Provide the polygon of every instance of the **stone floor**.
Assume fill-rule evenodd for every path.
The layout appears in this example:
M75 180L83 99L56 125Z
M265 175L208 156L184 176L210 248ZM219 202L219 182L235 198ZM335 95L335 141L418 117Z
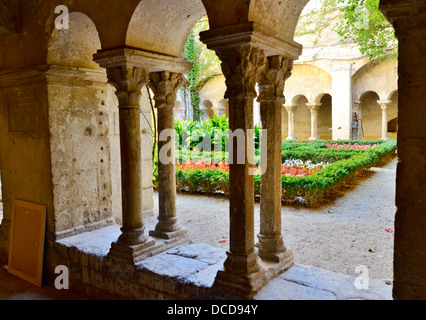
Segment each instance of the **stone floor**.
M7 272L4 268L0 268L0 299L3 300L82 300L85 298L80 296L76 295L69 291L61 290L57 290L54 288L48 287L44 287L40 288L26 281L12 275Z
M308 266L296 265L288 271L274 279L259 293L255 296L255 300L388 300L392 299L392 286L382 281L370 279L368 290L359 290L355 288L355 277L337 273ZM177 282L195 284L202 287L212 287L216 273L223 265L226 255L224 249L209 246L205 244L188 244L167 251L147 259L138 266L164 276L174 278ZM1 270L0 275L0 298L16 300L36 300L53 299L57 300L78 299L82 298L68 291L55 289L50 287L38 288ZM67 244L72 245L88 254L94 254L101 255L105 252L103 239L106 233L111 236L112 226L98 231L95 235L98 241L91 239L91 246L87 246L83 236L76 236L67 239Z

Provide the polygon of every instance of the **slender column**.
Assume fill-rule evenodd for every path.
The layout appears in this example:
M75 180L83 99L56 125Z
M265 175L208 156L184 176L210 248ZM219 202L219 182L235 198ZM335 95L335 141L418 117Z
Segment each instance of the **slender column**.
M251 296L262 288L265 271L261 266L255 245L254 228L254 177L252 173L252 165L249 161L249 154L253 154L253 144L248 142L249 130L253 130L253 101L256 96L255 86L259 68L266 58L262 50L257 49L249 45L242 45L216 51L222 62L222 67L226 80L227 90L225 96L229 101L229 126L232 133L240 132L244 135L243 147L240 139L233 139L232 149L229 150L230 154L230 246L224 266L224 270L218 272L216 279L216 284L221 286L230 287L232 291L238 291L240 295ZM240 152L244 152L244 161L237 161L241 156Z
M295 112L297 108L297 106L295 105L286 105L283 107L285 107L288 113L288 138L287 136L286 140L296 140L297 138L295 135Z
M381 140L387 140L389 139L388 134L388 118L387 111L389 106L391 102L390 100L386 100L382 101L378 101L379 104L382 110L382 121Z
M261 166L265 169L261 177L260 204L260 232L258 235L259 241L257 245L259 249L259 256L263 259L282 263L281 271L284 271L293 265L294 261L293 251L289 249L284 245L281 221L281 207L282 175L281 171L282 161L282 107L285 101L284 94L283 96L285 82L291 74L293 64L293 60L289 60L279 56L268 57L268 62L264 70L261 74L259 82L259 95L258 100L260 104L260 111L262 126L262 134L267 134L267 145L262 147L266 147L266 160L263 150L261 157Z
M176 207L176 192L175 159L174 120L173 107L176 102L176 95L179 88L183 83L184 75L165 71L163 72L150 73L150 87L154 93L155 106L157 110L157 119L159 136L158 147L158 169L159 211L158 222L154 230L151 230L149 234L158 238L169 239L188 234L185 229L184 231L177 222Z
M313 140L320 140L318 133L318 113L321 106L321 103L316 103L314 104L306 104L306 106L310 109L311 115L311 137L308 139Z
M149 239L145 232L142 215L142 174L141 151L140 108L141 89L148 83L148 76L149 74L147 69L123 65L107 69L108 81L117 89L116 93L119 103L119 119L121 163L122 203L122 233L116 242L112 244L110 256L127 260L131 260L135 261L140 254L147 248L154 245L154 241Z

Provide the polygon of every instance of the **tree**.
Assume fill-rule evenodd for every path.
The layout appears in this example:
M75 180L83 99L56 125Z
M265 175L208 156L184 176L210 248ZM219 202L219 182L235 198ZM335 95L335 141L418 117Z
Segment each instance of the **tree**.
M351 40L358 45L361 53L369 57L371 60L382 59L389 57L396 58L398 45L394 30L392 26L379 9L380 0L326 0L323 5L327 6L339 4L342 5L340 10L344 18L336 25L336 31L342 39L343 42Z

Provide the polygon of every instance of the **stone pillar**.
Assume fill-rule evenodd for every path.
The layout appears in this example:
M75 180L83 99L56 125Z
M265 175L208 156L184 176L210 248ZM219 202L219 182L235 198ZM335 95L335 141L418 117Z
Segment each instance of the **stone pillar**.
M354 72L351 63L346 65L336 65L332 71L332 88L333 106L339 106L332 108L332 114L333 140L343 139L344 140L349 140L351 135L352 113L352 76Z
M111 257L127 260L135 262L147 249L156 243L146 235L142 215L142 174L141 151L140 99L142 94L141 89L145 87L149 80L149 73L147 69L130 66L125 64L107 68L108 82L116 88L116 93L119 103L119 120L120 142L121 166L122 202L122 233L116 242L113 242L109 255Z
M113 243L108 257L129 261L135 264L148 257L154 252L161 252L176 243L170 241L155 241L145 234L145 228L142 217L142 169L141 160L142 156L141 141L141 110L140 106L141 90L145 88L150 79L150 73L160 70L168 70L178 73L185 73L193 66L188 61L132 48L123 47L114 49L98 51L94 56L94 60L107 71L108 82L115 87L119 103L119 120L121 164L122 196L122 233L117 241ZM167 105L175 105L168 102L177 100L166 96ZM147 152L151 154L150 148ZM173 108L171 112L173 118Z
M297 108L297 106L295 105L286 105L284 106L287 111L288 115L288 138L287 136L286 140L296 140L297 138L295 135L295 112Z
M273 277L274 268L262 263L255 246L254 231L254 171L250 162L253 157L253 140L246 138L251 136L250 132L253 128L254 121L253 108L253 101L256 97L256 83L260 74L266 63L266 56L274 56L278 55L288 57L292 60L296 60L302 53L302 46L292 41L287 41L270 33L265 27L253 22L249 22L236 25L229 25L208 30L200 33L200 38L210 50L215 50L222 63L222 70L226 80L227 91L226 89L225 99L229 99L229 126L232 133L238 132L244 134L245 143L243 148L233 141L230 169L230 245L224 265L224 269L218 272L215 282L215 286L225 288L224 295L230 292L240 297L251 298ZM244 161L237 162L238 158L237 150L244 151Z
M259 92L258 101L260 104L260 113L262 125L262 134L267 134L267 145L261 147L266 149L266 159L264 158L265 152L262 151L260 166L265 168L261 177L260 206L260 232L258 235L259 241L257 245L259 249L259 255L262 259L272 261L281 264L279 268L281 272L286 270L294 264L294 258L293 251L287 248L284 244L282 232L281 217L281 207L282 175L281 171L282 163L282 107L285 101L284 94L284 85L286 80L291 74L293 61L279 56L273 56L268 59L264 70L261 74L259 81Z
M242 131L244 135L244 146L238 146L234 138L230 168L230 246L224 266L224 270L218 272L216 284L236 290L242 295L249 296L260 290L263 285L263 276L265 272L261 266L255 245L254 228L254 177L251 172L252 166L249 162L249 153L253 154L253 144L248 143L248 130L253 130L253 101L256 97L255 85L257 79L258 69L261 65L262 59L266 59L262 51L249 45L245 45L216 51L222 62L222 67L226 80L227 90L225 96L229 101L229 124L231 132ZM245 154L243 163L238 163L237 153L243 151Z
M311 140L320 140L320 138L318 134L318 112L321 106L321 103L317 103L313 104L306 104L306 106L310 109L311 115L311 137L308 139Z
M399 300L426 300L426 238L425 234L426 226L426 202L424 198L426 187L426 146L425 131L426 115L424 105L426 98L426 70L424 62L424 36L426 32L426 21L424 17L426 10L426 5L425 1L407 0L380 0L380 9L393 24L398 41L398 110L398 158L396 185L396 205L397 209L395 220L393 271L393 298Z
M387 112L388 108L391 103L391 101L390 100L387 100L383 101L378 101L379 104L382 110L382 125L381 136L381 140L387 140L389 139L388 134L388 117Z
M173 107L176 102L176 95L179 88L183 83L183 75L164 71L166 72L156 72L150 74L150 87L154 94L155 107L157 110L157 126L159 135L158 148L158 173L159 211L158 222L154 230L150 230L150 235L160 238L169 239L185 236L188 233L177 223L176 208L176 184L174 151L175 147L174 132L174 120Z

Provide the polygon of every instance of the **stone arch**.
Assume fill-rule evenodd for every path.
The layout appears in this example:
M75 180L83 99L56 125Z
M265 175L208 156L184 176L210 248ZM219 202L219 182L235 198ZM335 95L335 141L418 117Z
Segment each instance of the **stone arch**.
M397 90L398 78L398 74L397 70L398 62L395 60L386 61L372 61L366 64L355 72L356 73L352 76L353 88L353 101L360 100L361 95L369 91L374 91L379 95L381 99L385 99L389 96L389 92L393 92Z
M332 140L332 110L333 106L332 101L332 97L329 93L319 95L314 102L321 104L318 114L318 133L321 139L328 140Z
M305 95L300 95L295 96L292 100L292 104L297 106L295 113L295 121L294 119L295 127L295 135L300 139L309 139L311 135L311 125L310 127L311 116L310 111L306 104L310 103L308 99Z
M329 95L332 91L332 78L330 74L324 70L316 66L311 65L307 64L295 64L292 71L292 76L286 81L285 88L284 92L286 96L295 96L301 92L307 97L308 101L313 102L318 98L321 99L321 95L328 93Z
M378 102L380 100L380 96L375 92L370 90L361 94L359 99L360 103L359 110L359 115L362 120L362 124L363 136L365 140L373 140L380 139L381 135L381 130L382 122L381 124L382 116L382 111Z
M296 0L280 1L258 0L236 0L230 5L229 0L203 0L205 7L211 23L211 28L218 28L238 24L242 24L252 22L257 23L277 33L285 40L292 42L296 26L300 15L303 9L309 0Z
M203 4L201 0L182 0L178 2L171 0L142 0L135 9L128 26L125 43L126 46L142 49L174 57L182 57L188 36L195 23L206 14Z
M93 61L93 55L101 48L101 44L96 26L92 20L87 15L80 12L71 12L69 15L69 28L59 30L55 28L52 32L48 42L47 59L47 64L68 67L94 69L101 69L98 64Z
M207 120L214 117L213 105L211 101L209 100L205 100L200 103L200 120L203 121Z
M229 103L228 99L221 99L218 103L217 108L219 117L225 114L228 118L229 116Z

